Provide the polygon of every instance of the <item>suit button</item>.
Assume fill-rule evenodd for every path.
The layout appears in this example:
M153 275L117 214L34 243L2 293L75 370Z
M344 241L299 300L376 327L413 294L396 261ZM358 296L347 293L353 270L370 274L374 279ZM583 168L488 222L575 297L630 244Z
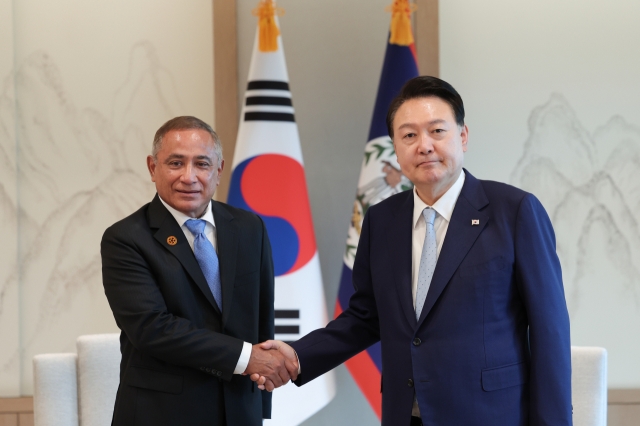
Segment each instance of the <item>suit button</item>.
M217 373L216 373L219 378L222 374L222 372L221 371L217 371Z
M413 387L414 383L412 379L409 379L408 382L408 387Z
M413 343L414 346L419 346L421 343L421 339L417 338L415 338L412 343Z

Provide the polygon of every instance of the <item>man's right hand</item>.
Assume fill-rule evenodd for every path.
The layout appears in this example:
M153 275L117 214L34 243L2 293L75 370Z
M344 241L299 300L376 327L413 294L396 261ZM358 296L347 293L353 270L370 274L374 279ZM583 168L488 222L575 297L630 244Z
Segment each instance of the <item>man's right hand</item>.
M287 356L278 350L269 350L278 348L270 348L266 343L253 345L250 359L244 374L254 377L259 377L259 380L253 380L258 382L259 388L270 391L285 384L292 378L294 381L297 377L298 367L297 359L294 352L292 358Z
M268 340L258 345L264 350L268 350L271 352L276 352L284 356L285 360L285 367L291 379L296 381L299 370L299 362L296 354L292 347L282 341L274 340ZM263 390L265 389L270 392L275 388L280 386L269 377L261 374L258 371L250 375L251 380L258 384L259 389ZM288 378L284 383L285 385L288 381Z

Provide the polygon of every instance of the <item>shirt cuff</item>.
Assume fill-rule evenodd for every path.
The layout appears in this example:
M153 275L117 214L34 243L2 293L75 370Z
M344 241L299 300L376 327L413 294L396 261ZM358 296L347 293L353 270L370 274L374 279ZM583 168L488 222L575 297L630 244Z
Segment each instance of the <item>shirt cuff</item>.
M296 357L298 364L298 375L302 374L301 373L301 365L299 359L299 358L296 351L294 349L293 351L296 356Z
M247 342L243 342L243 348L242 350L236 366L233 374L243 374L247 367L251 356L252 350L252 345Z

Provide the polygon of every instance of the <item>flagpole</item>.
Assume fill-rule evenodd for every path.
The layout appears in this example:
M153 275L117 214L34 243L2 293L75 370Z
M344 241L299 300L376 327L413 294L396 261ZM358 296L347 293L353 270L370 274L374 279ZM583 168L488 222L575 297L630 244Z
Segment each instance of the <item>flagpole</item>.
M421 75L428 75L438 77L440 73L439 58L439 4L438 0L416 0L417 8L415 16L416 49L417 53L419 70Z
M237 26L237 13L236 0L226 0L224 1L212 1L213 15L214 81L214 127L221 140L223 148L223 154L227 168L222 174L220 183L215 194L215 199L222 201L227 199L231 173L231 166L235 149L239 117L238 93Z

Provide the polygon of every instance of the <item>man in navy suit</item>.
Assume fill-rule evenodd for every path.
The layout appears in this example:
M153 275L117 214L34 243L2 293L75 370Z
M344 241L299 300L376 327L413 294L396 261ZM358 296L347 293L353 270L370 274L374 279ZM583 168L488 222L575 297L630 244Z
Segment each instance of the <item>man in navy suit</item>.
M543 207L534 195L500 182L478 180L462 167L468 139L462 99L451 85L435 77L418 77L408 82L391 104L386 121L403 174L414 183L415 189L391 197L370 208L365 216L353 270L354 293L346 310L323 329L316 330L291 345L299 357L301 373L295 383L302 386L380 340L382 348L382 425L472 426L505 425L572 425L569 321L553 228ZM295 356L288 345L273 341L265 343L262 348L277 348L290 357ZM264 383L256 374L251 379Z

